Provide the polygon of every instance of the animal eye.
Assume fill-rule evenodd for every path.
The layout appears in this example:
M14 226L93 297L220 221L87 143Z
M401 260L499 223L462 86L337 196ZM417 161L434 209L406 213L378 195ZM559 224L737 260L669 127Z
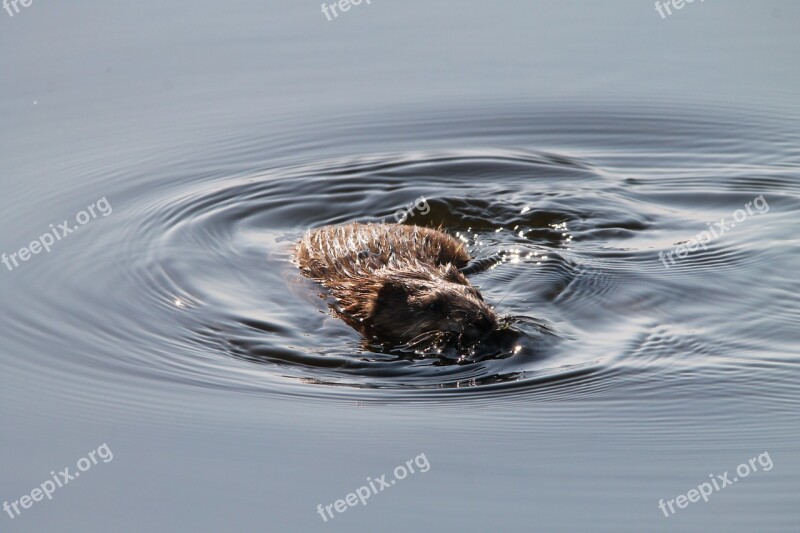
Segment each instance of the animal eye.
M442 307L442 303L438 301L434 301L429 305L429 309L436 312L441 311Z

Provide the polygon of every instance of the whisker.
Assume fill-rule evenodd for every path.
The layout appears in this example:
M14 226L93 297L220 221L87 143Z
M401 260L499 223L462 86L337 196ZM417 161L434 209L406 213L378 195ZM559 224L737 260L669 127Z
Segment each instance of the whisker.
M511 308L511 304L509 304L503 309L499 311L498 310L494 311L499 314L501 314L505 312L509 309ZM520 304L523 303L527 302L530 298L531 297L529 297L519 302Z

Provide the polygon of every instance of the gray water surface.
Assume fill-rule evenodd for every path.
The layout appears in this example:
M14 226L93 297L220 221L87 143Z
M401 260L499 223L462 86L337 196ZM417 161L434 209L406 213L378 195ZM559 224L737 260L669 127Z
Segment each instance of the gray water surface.
M36 0L12 16L0 9L0 250L11 266L0 263L0 436L0 502L16 503L19 512L0 510L1 531L348 531L689 531L794 532L800 524L797 500L800 479L798 217L800 202L799 6L789 1L692 2L663 19L648 1L483 2L371 0L327 20L317 1L63 2ZM473 256L506 256L497 268L471 276L488 302L519 318L519 342L477 360L380 350L330 314L317 286L302 277L290 260L292 244L309 228L355 221L392 221L396 211L423 197L428 207L404 222L439 227L464 240ZM334 503L384 475L395 483L340 513ZM735 482L680 508L678 497L725 474ZM31 492L68 467L75 477L46 497ZM47 233L53 245L23 260L19 251Z

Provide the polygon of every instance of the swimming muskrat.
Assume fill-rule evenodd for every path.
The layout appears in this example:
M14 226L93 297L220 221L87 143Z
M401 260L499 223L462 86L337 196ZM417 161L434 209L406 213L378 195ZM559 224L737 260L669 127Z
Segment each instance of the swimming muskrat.
M352 223L341 226L327 226L308 232L296 246L294 260L304 274L328 288L335 299L337 314L366 336L383 341L401 343L412 341L425 335L441 333L455 337L458 342L472 343L498 328L498 321L493 309L484 302L480 293L459 270L469 264L470 256L459 241L438 230L410 225Z

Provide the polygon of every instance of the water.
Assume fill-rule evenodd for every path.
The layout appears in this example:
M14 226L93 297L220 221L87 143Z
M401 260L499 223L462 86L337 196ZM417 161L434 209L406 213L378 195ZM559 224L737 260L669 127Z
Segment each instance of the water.
M795 504L799 471L797 245L800 155L797 7L789 2L693 3L662 21L649 3L505 3L499 6L411 2L361 4L329 23L316 4L241 1L223 5L208 2L33 4L12 18L2 14L0 169L0 252L12 254L66 220L77 229L11 270L0 265L3 458L2 500L13 502L105 442L114 455L12 519L4 513L3 531L134 531L430 531L794 531L800 521ZM329 314L319 290L290 263L292 245L311 226L387 219L421 197L431 208L406 220L464 237L473 256L505 255L506 262L471 277L489 302L518 320L519 341L480 361L408 356L367 347L355 331ZM422 453L431 466L325 522L316 511ZM658 501L675 498L765 452L771 461L737 482L665 518ZM675 248L698 236L704 243L681 258Z

